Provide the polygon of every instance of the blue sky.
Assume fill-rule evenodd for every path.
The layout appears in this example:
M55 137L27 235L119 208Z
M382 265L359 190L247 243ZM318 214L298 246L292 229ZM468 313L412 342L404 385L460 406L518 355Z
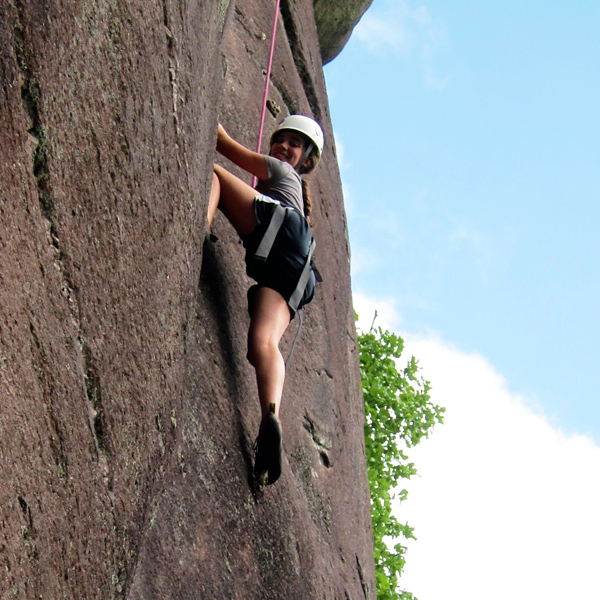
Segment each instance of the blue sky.
M353 257L353 290L395 302L398 328L411 334L435 333L464 351L483 354L505 378L510 389L525 395L552 423L568 432L588 434L600 443L600 384L597 377L600 333L600 239L600 4L584 2L547 4L542 2L454 3L375 0L340 56L325 68L344 187Z
M402 334L407 343L406 356L415 355L432 387L432 400L447 408L445 423L409 454L420 474L406 484L409 499L396 507L399 518L413 525L418 541L410 542L402 585L422 600L563 600L599 600L597 566L600 562L600 384L598 378L600 321L600 4L589 2L444 3L436 1L375 0L341 54L325 70L344 192L352 253L353 298L361 329L367 330L377 309L381 326Z

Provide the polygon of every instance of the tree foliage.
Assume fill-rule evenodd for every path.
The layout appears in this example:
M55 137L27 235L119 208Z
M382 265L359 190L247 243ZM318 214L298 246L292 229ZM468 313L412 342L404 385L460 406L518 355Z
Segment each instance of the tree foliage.
M401 479L408 479L417 472L414 463L410 462L405 450L418 444L422 438L426 437L436 422L443 422L444 409L432 403L429 396L430 384L418 375L419 366L413 356L404 369L399 370L398 364L404 345L402 338L388 331L372 327L370 332L358 334L362 390L365 406L365 435L368 475L371 493L371 508L374 539L377 592L377 600L415 600L410 592L400 590L399 581L405 562L406 547L402 545L402 539L416 539L412 528L407 523L401 524L392 513L392 503L394 499L404 500L408 493L398 485Z

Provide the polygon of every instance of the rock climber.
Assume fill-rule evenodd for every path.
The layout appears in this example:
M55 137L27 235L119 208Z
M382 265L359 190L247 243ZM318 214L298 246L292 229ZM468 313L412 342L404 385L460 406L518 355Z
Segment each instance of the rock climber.
M282 438L279 414L285 376L285 362L279 348L279 343L287 327L299 309L312 300L317 278L310 259L314 245L309 220L311 201L307 183L301 176L314 171L323 150L323 134L321 128L312 118L302 115L290 115L282 121L271 137L269 155L264 155L250 150L230 137L222 126L218 126L217 151L237 165L257 177L258 183L255 189L219 165L215 164L207 216L209 228L218 206L243 240L247 274L258 282L248 292L250 318L247 358L255 370L262 418L256 444L254 475L260 483L272 484L280 477L282 462ZM267 257L259 256L267 239L276 236ZM281 222L278 230L274 221Z

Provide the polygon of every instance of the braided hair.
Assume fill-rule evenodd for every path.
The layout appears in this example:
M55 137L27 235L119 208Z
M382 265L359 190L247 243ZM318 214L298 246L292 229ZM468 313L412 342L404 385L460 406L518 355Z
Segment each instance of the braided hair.
M312 209L312 199L308 181L303 177L301 177L304 212L305 216L310 224L310 216ZM313 171L317 164L319 159L316 149L314 146L309 156L301 167L299 173L301 176L309 173Z
M312 200L309 185L306 179L302 178L302 194L303 198L304 212L305 216L310 224L310 216L312 209Z

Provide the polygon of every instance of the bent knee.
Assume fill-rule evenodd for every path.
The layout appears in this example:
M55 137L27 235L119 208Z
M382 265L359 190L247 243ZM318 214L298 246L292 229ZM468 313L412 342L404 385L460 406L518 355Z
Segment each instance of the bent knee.
M281 355L277 344L268 339L250 339L248 347L247 358L253 367L262 362L274 359Z

